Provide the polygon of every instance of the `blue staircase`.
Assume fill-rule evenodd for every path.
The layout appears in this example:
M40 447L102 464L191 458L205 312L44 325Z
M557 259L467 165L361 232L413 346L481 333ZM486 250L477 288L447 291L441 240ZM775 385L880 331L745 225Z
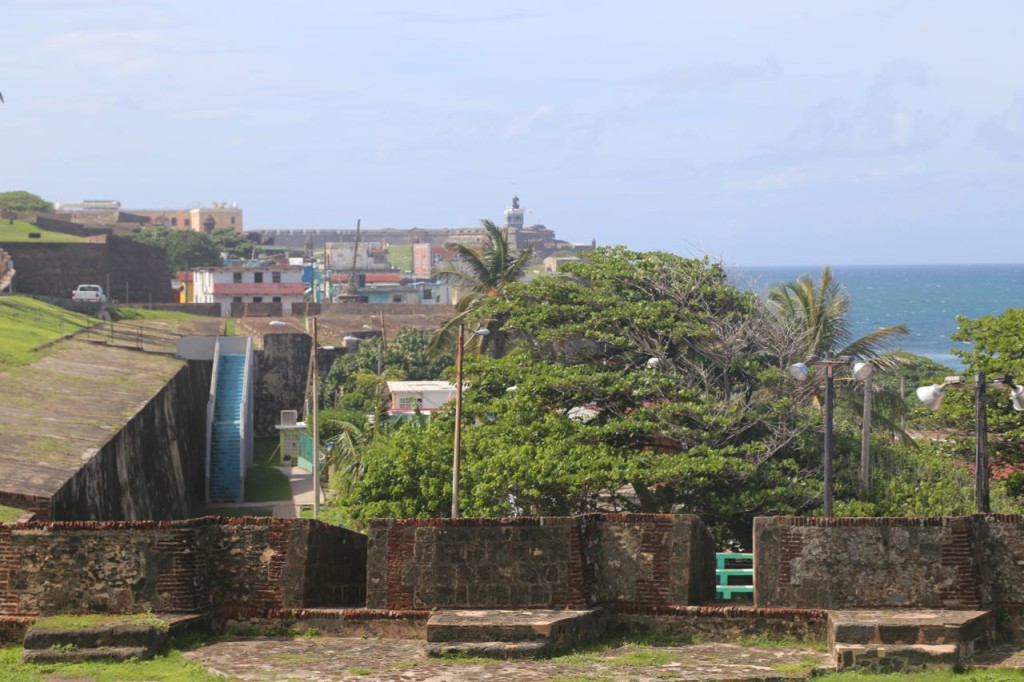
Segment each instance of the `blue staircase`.
M213 421L211 432L209 480L209 501L214 502L243 502L242 480L245 474L245 462L242 453L241 424L241 408L244 392L246 355L241 354L220 354L218 363Z

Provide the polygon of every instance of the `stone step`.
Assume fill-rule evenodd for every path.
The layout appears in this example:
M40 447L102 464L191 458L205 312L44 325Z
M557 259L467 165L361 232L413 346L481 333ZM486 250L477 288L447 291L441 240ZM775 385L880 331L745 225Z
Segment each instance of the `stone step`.
M508 642L497 641L493 642L464 642L452 644L436 643L427 643L427 656L436 658L453 656L460 657L474 657L506 659L538 657L550 652L547 641L524 641Z
M832 648L837 671L852 670L881 673L910 672L954 668L966 663L961 657L960 647L955 644L871 645L837 644Z
M962 645L967 655L973 654L973 649L986 646L990 643L995 624L992 611L969 611L910 609L891 610L877 609L869 610L829 611L829 644L857 644L932 645L953 644Z
M35 626L29 627L24 639L24 649L29 650L48 650L63 647L86 649L114 647L118 648L131 647L159 650L167 640L167 629L149 626L116 625L114 626L59 630L41 629Z
M560 610L453 610L435 612L427 621L427 642L439 651L472 651L474 656L492 656L502 658L533 655L596 641L604 636L609 622L609 613L605 608L578 611Z
M22 656L23 663L78 663L92 661L119 661L150 658L155 654L145 647L102 647L104 648L44 649L25 649Z

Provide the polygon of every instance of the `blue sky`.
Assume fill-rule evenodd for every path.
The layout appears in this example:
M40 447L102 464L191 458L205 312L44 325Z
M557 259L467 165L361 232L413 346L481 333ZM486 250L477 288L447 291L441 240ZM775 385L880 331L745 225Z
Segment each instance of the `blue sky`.
M454 227L496 220L517 192L532 222L544 223L564 239L714 257L735 265L1022 262L1024 236L1024 3L1015 0L969 3L944 0L609 2L603 0L343 2L227 0L0 0L0 139L4 153L0 190L27 189L50 200L119 199L125 207L164 208L237 200L249 228L382 227Z

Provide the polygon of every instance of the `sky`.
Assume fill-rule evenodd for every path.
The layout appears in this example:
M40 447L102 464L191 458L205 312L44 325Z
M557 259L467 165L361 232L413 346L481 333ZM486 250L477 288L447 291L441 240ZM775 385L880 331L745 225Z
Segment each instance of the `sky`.
M292 0L0 0L0 191L27 190L52 201L118 199L124 208L179 208L237 201L247 229L387 227L469 227L486 218L500 223L513 195L519 195L529 222L547 225L563 240L712 257L732 265L1024 263L1024 4L1016 0L833 0L608 1L604 0L374 0L369 2Z

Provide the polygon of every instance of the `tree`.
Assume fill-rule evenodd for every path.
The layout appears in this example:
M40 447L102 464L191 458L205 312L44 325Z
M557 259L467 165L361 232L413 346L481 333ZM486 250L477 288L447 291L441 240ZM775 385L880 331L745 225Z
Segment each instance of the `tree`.
M215 266L221 265L220 252L208 234L187 230L180 230L163 227L146 229L131 235L132 240L164 248L166 254L170 271L174 272L188 270L193 268Z
M892 343L910 333L904 324L881 327L858 338L853 338L849 324L851 300L847 292L833 276L830 268L825 266L817 284L806 274L794 281L773 284L767 292L766 303L775 320L773 344L780 362L785 366L812 356L848 356L853 361L870 361L878 373L892 370L910 361L909 355L886 352ZM879 376L872 379L872 423L904 438L898 419L907 411L903 397ZM837 387L837 407L853 415L863 415L863 393L851 376L840 375ZM821 385L816 381L805 384L804 396L817 404L821 403Z
M509 233L507 228L499 228L490 220L482 220L486 242L482 248L472 247L461 244L454 245L457 261L437 269L433 274L438 280L456 288L459 292L456 314L442 326L435 338L435 347L452 342L454 329L460 324L485 325L490 332L487 336L476 335L469 342L479 348L486 347L491 355L500 356L506 351L506 341L500 318L486 318L477 313L476 308L482 300L501 296L508 285L523 278L526 272L526 267L535 252L532 244L518 252L509 245Z
M219 252L226 254L227 258L241 259L250 258L253 254L254 244L246 235L231 228L216 228L210 235L210 239Z
M619 248L595 250L569 269L569 277L540 277L529 283L508 283L502 296L481 297L475 312L481 319L502 321L502 329L515 344L504 357L472 356L467 359L463 430L462 507L466 515L569 514L605 508L654 512L683 511L699 515L713 527L722 545L749 546L753 515L800 512L820 505L821 489L814 457L809 456L801 413L785 393L787 383L760 341L766 320L755 296L732 287L719 264L661 253L640 254ZM425 428L404 427L365 452L365 479L345 501L352 510L367 505L376 511L443 515L450 500L451 446L454 423L450 409L436 411Z
M910 334L905 324L882 327L856 339L852 338L848 318L852 300L840 283L833 278L830 268L826 266L822 271L819 282L815 283L807 274L794 281L774 284L768 290L767 303L785 335L791 342L781 355L787 362L801 360L812 355L822 356L831 353L837 356L846 355L858 360L871 360L884 366L899 364L894 357L883 354L895 340Z
M11 191L0 193L0 213L6 215L10 212L19 213L46 213L53 212L53 205L37 195L24 191Z

